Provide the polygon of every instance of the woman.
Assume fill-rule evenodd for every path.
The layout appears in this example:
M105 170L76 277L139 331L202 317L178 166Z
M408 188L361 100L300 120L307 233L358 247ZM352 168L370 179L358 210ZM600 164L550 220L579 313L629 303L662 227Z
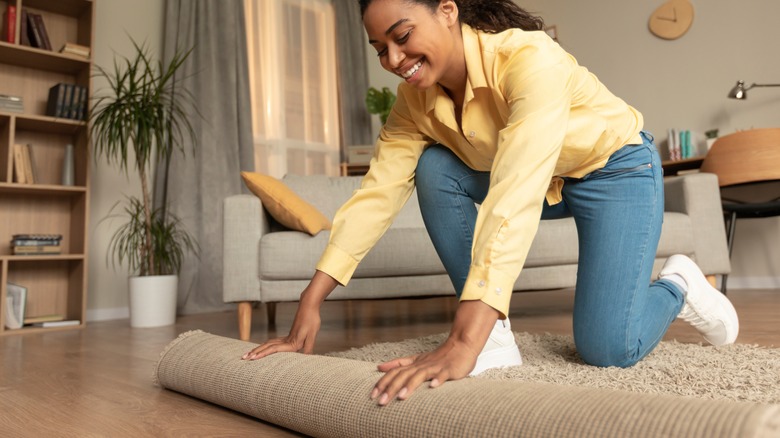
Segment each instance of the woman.
M579 257L573 321L575 345L584 362L598 366L629 367L653 351L676 316L692 323L712 345L733 344L738 332L738 319L732 304L708 283L698 267L685 256L670 257L656 282L649 284L664 212L662 170L652 136L642 130L642 115L613 94L541 30L543 22L507 0L360 0L365 29L383 67L405 80L398 88L398 99L378 139L374 158L360 190L337 212L329 244L310 284L303 292L289 337L271 340L247 353L244 359L257 359L279 351L311 352L319 326L319 305L338 284L346 284L360 260L381 236L416 187L425 225L461 300L447 341L430 353L397 359L378 366L385 373L369 396L383 406L395 398L406 399L426 380L431 387L491 368L522 363L506 318L514 282L521 270L540 220L574 216L579 236Z

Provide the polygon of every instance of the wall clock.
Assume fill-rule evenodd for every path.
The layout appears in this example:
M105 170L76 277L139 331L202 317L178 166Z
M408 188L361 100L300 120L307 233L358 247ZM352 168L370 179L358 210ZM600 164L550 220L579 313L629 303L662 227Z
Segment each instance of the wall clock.
M662 39L673 40L681 37L688 31L693 21L694 11L693 5L687 0L670 0L657 8L651 15L649 21L649 29L653 34Z

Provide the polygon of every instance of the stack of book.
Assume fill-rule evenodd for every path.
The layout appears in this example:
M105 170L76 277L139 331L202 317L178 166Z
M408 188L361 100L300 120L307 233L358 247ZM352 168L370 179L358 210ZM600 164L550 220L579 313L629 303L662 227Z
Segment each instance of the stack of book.
M11 112L15 112L20 113L24 111L23 102L21 97L17 96L6 95L0 94L0 111Z
M30 12L23 8L22 13L22 22L26 22L26 29L20 29L23 31L25 30L31 47L34 47L50 51L53 50L49 38L48 33L41 14Z
M87 115L87 109L88 93L86 87L71 84L59 83L50 88L47 105L46 115L57 117L79 120L84 120Z
M61 245L62 235L56 234L17 234L12 236L11 246L12 246L14 255L55 255L61 253Z
M59 52L65 54L71 55L79 57L86 59L90 59L90 48L86 46L68 42L63 45Z
M14 181L21 184L35 184L37 181L37 168L33 162L32 151L32 146L29 144L26 145L16 144L13 147L13 161Z

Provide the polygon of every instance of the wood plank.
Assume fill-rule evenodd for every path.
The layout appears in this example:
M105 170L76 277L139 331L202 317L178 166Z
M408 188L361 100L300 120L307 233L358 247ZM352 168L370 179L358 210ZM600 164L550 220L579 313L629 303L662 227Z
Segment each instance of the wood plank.
M198 328L218 335L238 338L237 311L181 316L173 327L131 329L127 320L90 323L85 329L0 337L0 425L0 430L11 436L242 436L279 437L300 436L292 432L187 396L158 388L152 384L153 367L163 348L181 332ZM320 353L357 347L374 342L394 341L443 332L449 329L455 307L454 297L428 299L325 302L322 313L322 326L315 352ZM571 335L571 313L573 306L573 290L515 293L511 307L513 330ZM780 325L775 321L780 302L780 290L733 290L729 295L740 315L742 329L738 342L768 346L780 346ZM297 303L278 303L276 328L267 328L264 307L253 309L253 342L287 334L294 317ZM664 339L697 343L702 341L698 333L685 323L675 322Z

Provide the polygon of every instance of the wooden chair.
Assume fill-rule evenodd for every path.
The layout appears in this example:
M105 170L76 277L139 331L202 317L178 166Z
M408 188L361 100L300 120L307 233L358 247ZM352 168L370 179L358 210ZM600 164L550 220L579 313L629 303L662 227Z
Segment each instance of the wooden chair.
M771 128L742 131L719 138L706 155L700 171L713 173L718 176L724 214L726 222L728 247L730 256L733 246L736 221L739 218L759 218L780 216L780 128ZM727 275L723 276L722 293L727 292Z

